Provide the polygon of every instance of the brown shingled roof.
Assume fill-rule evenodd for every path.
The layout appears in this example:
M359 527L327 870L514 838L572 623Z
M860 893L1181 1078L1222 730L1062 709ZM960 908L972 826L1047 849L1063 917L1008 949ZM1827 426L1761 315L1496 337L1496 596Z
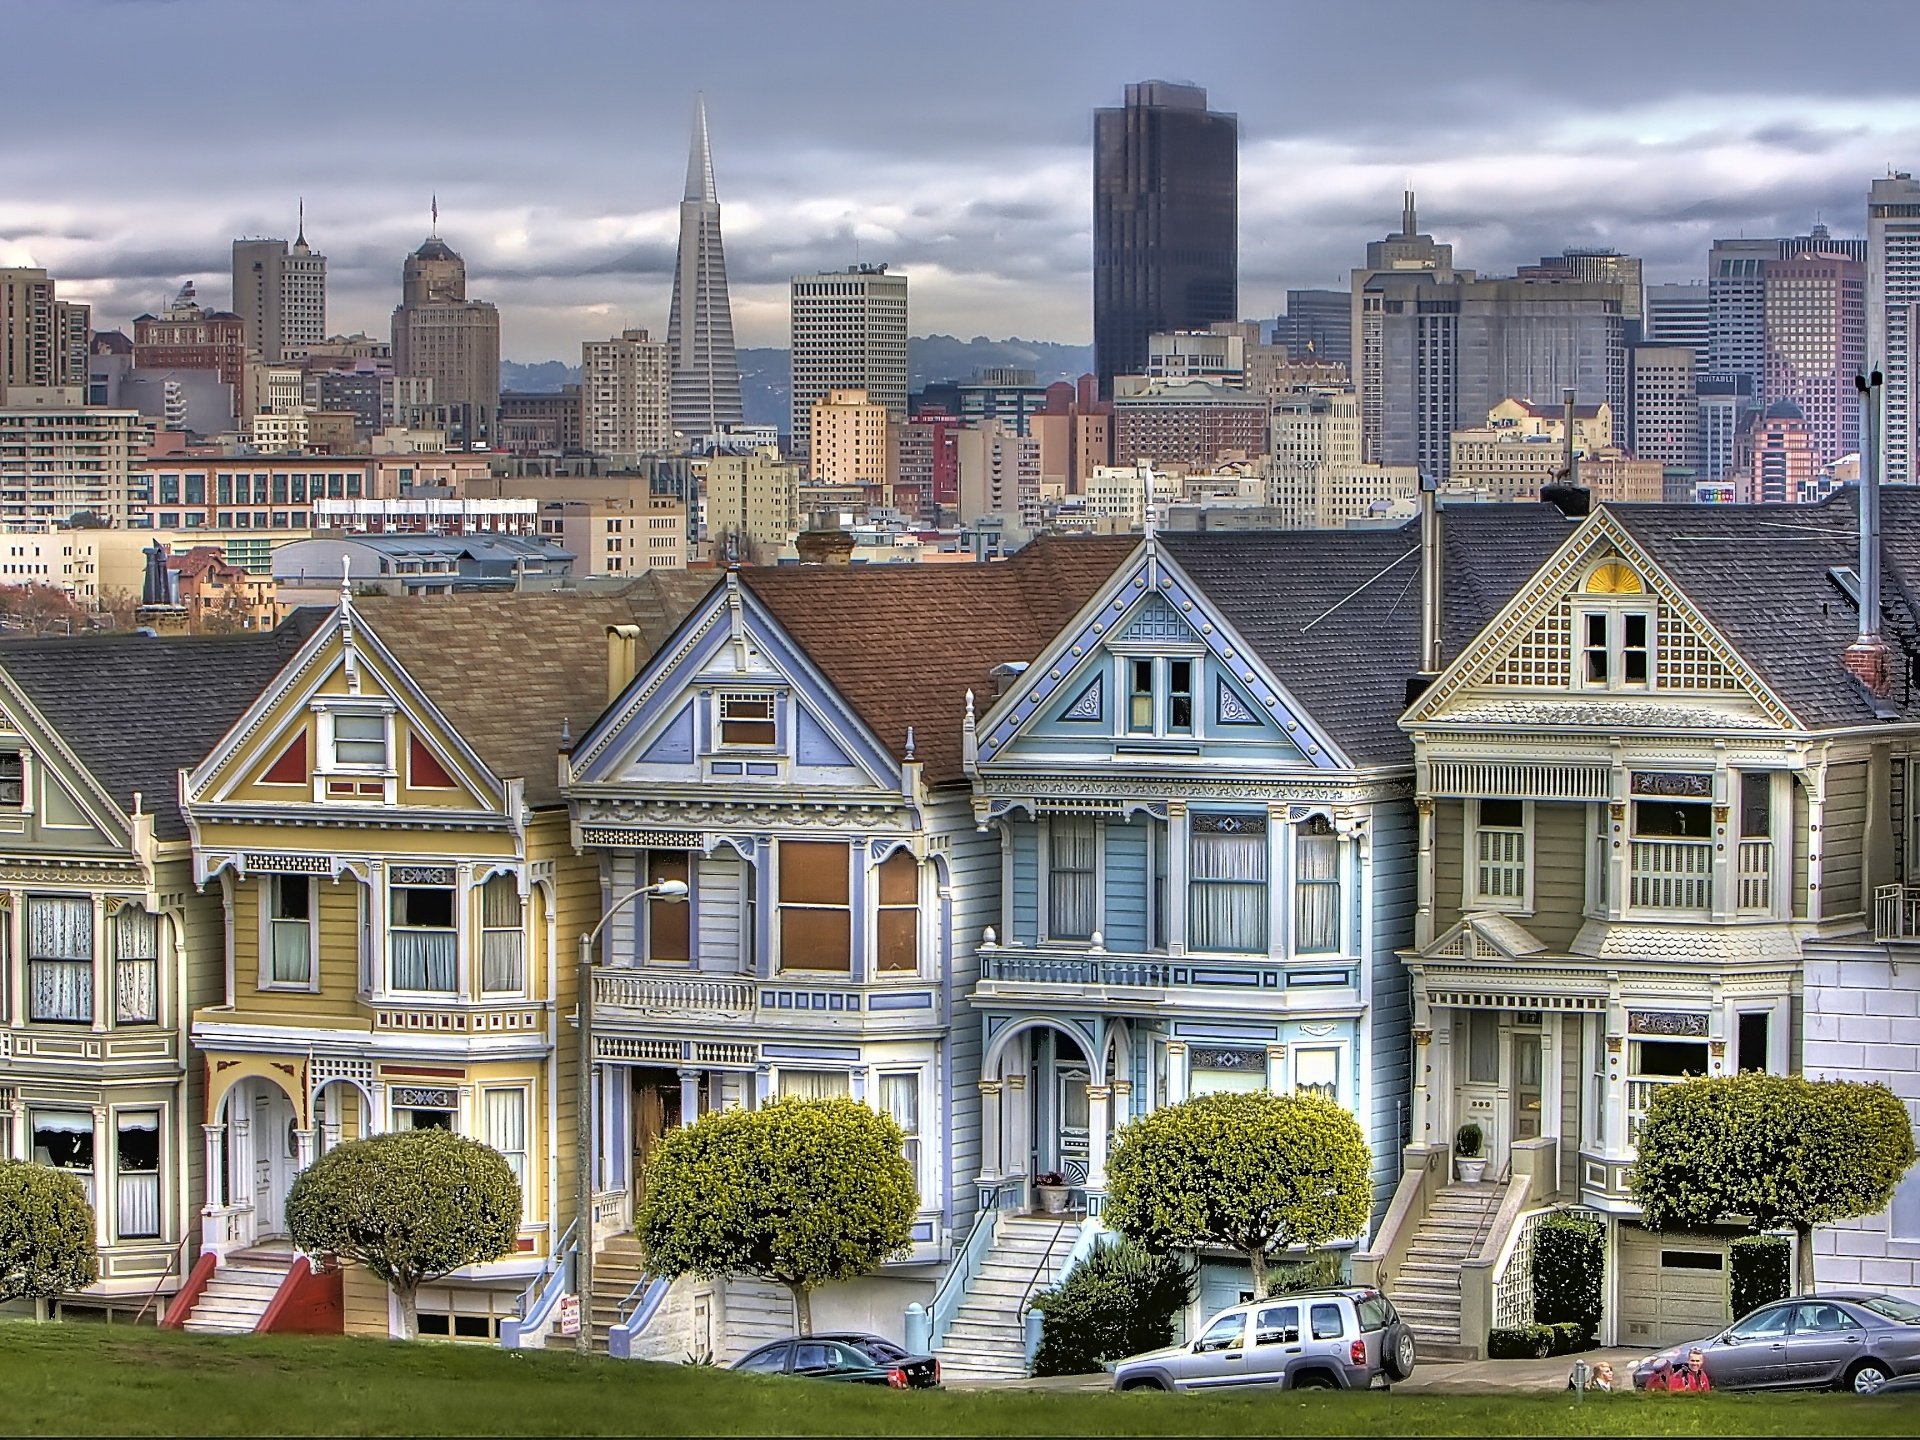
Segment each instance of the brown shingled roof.
M468 594L429 598L377 597L355 601L356 611L500 779L523 778L526 803L538 807L560 804L556 761L563 727L581 735L606 708L608 626L634 624L643 628L648 654L662 646L716 583L712 572L651 572L618 591L596 593L569 591L506 595Z
M791 566L743 569L740 577L893 754L903 756L909 726L929 786L963 782L962 736L966 691L973 690L982 713L995 697L991 670L1001 663L1032 660L1089 600L1139 542L1138 537L1043 537L1005 561L981 564L848 567Z

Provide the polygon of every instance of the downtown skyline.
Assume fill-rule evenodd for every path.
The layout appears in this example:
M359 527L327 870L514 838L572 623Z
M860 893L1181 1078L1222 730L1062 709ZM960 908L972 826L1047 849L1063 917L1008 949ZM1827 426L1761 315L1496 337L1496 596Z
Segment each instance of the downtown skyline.
M428 198L439 195L442 233L468 261L473 294L501 306L504 355L521 361L573 356L582 337L666 324L692 96L707 94L739 344L784 345L790 276L880 260L913 276L913 330L1087 343L1091 337L1091 114L1141 78L1192 80L1241 120L1241 313L1270 318L1290 287L1341 287L1364 244L1390 229L1409 181L1435 234L1482 274L1508 270L1569 245L1610 245L1645 258L1649 282L1699 278L1713 237L1804 232L1817 216L1838 235L1864 234L1866 185L1920 157L1920 106L1902 91L1896 56L1920 23L1898 8L1869 6L1885 44L1859 45L1864 26L1799 32L1778 22L1732 26L1737 6L1467 3L1417 45L1379 46L1417 7L1224 6L1213 24L1168 32L1151 7L1068 5L1039 16L989 4L1008 24L902 29L874 5L720 6L698 16L654 6L567 4L535 31L498 6L416 5L370 25L371 7L339 4L323 29L296 10L264 10L237 31L231 5L186 1L17 8L8 20L25 45L73 61L19 76L12 185L0 199L0 264L43 264L109 328L162 305L186 279L223 304L231 237L289 234L304 195L310 240L329 257L329 329L380 333L397 297L401 258L428 233ZM183 45L205 72L192 87L154 57ZM289 93L306 96L308 124L250 123L284 111ZM92 82L80 108L55 103L76 70Z

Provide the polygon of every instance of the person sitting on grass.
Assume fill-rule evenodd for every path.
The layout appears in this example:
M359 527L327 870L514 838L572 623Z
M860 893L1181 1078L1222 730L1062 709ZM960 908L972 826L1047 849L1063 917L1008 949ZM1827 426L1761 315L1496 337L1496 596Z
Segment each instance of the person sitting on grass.
M1609 1362L1601 1361L1595 1363L1591 1370L1587 1386L1588 1390L1609 1393L1615 1388L1613 1370Z
M1704 1353L1696 1347L1690 1351L1685 1367L1672 1371L1667 1380L1666 1389L1671 1392L1684 1392L1703 1393L1710 1392L1712 1387L1705 1365Z

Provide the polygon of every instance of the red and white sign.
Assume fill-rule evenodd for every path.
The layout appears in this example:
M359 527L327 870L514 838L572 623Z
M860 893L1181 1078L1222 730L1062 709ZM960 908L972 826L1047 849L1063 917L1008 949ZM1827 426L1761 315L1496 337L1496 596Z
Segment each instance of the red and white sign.
M559 1300L557 1310L557 1333L563 1337L577 1337L581 1329L582 1310L580 1297L575 1294L565 1294Z

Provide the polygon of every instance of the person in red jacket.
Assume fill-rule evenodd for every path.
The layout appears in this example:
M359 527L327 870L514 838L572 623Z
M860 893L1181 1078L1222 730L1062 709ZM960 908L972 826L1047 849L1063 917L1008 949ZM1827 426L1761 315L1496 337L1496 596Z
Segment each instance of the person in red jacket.
M1697 1348L1690 1351L1685 1367L1672 1372L1665 1387L1670 1391L1682 1391L1698 1393L1710 1392L1712 1387L1705 1365L1704 1353Z

